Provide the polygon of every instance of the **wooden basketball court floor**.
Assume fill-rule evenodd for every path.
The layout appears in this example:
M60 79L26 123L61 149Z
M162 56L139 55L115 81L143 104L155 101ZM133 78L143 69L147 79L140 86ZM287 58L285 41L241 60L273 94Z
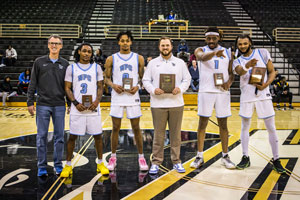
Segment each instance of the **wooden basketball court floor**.
M205 163L201 168L194 170L189 167L197 151L196 134L198 123L198 119L196 106L185 106L182 128L182 137L181 158L187 173L179 174L172 170L172 165L170 161L169 144L168 138L165 142L165 161L160 167L160 172L158 176L151 176L145 172L138 171L137 154L129 119L123 118L119 139L119 143L117 155L117 169L106 177L96 173L96 156L92 139L87 135L77 140L74 154L75 160L74 176L62 181L52 172L53 162L52 156L53 150L52 125L49 129L48 158L48 177L42 178L37 177L35 138L36 131L35 118L29 115L26 107L11 107L4 109L0 107L0 199L123 199L198 199L260 199L300 199L300 117L299 106L292 110L284 110L276 111L276 125L279 143L279 151L282 163L289 173L282 175L277 174L269 163L272 155L268 140L268 134L265 129L264 122L254 114L251 124L249 151L251 166L244 170L227 170L221 164L221 147L218 132L217 121L213 114L206 130L207 134L204 153ZM231 160L237 164L242 157L240 141L241 120L238 115L239 107L232 107L232 116L228 118L228 126L230 134L229 143ZM151 113L149 106L143 106L142 111L143 115L140 121L144 142L144 151L147 162L150 163L153 133L153 129ZM110 133L112 125L108 107L102 104L102 121L104 132L103 136L104 146L104 159L107 163L110 156ZM66 115L65 140L67 140L69 127L69 115Z

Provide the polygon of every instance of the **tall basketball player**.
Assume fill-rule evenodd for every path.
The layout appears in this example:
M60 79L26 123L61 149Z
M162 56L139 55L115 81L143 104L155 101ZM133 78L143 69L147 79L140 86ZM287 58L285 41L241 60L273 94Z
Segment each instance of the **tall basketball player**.
M68 97L72 103L70 113L70 135L67 144L67 162L60 176L68 178L73 173L72 168L71 161L76 140L78 136L82 136L86 133L94 136L94 138L97 156L97 173L101 173L103 175L109 174L109 171L102 161L103 144L102 143L102 130L100 106L99 103L102 97L103 91L103 72L100 66L93 61L93 47L88 43L83 43L76 49L74 54L75 62L67 68L65 79L65 90Z
M131 52L131 48L133 37L130 31L125 32L120 32L117 36L118 43L120 47L120 51L107 58L105 65L105 77L106 84L112 88L111 101L111 108L110 115L112 118L113 128L111 138L111 146L112 154L107 167L110 171L114 170L117 164L116 151L118 143L118 136L120 129L123 116L123 111L126 110L127 117L130 121L136 142L139 156L138 160L140 171L148 170L148 166L143 154L143 142L139 124L140 118L142 116L140 104L140 98L138 92L140 85L140 81L143 76L144 64L144 60L142 56L137 54L138 53Z
M198 61L200 61L199 70L200 75L199 81L198 104L199 125L198 126L198 152L195 160L191 163L190 167L194 168L198 168L204 163L203 154L204 143L206 127L207 127L209 117L212 115L213 109L215 109L218 122L222 148L222 157L221 161L224 166L229 169L234 169L236 164L232 163L228 155L228 138L227 117L231 116L230 99L230 94L229 89L234 79L231 66L232 66L231 51L219 45L219 42L221 38L221 32L215 27L209 27L205 33L205 41L207 45L203 47L200 47L195 50L195 54Z
M283 168L279 159L278 141L275 124L275 114L272 101L272 97L270 93L269 86L275 78L275 72L270 53L265 49L252 49L252 45L253 43L249 35L242 35L237 37L235 46L242 55L233 62L233 68L236 73L240 75L240 88L241 92L240 103L240 110L239 114L242 118L241 143L243 154L241 161L237 166L238 169L243 169L250 166L250 159L248 153L249 133L251 118L255 107L258 117L259 118L264 119L265 125L269 134L269 142L271 146L273 157L272 161L273 165L273 169L279 173L285 173L286 170ZM249 81L253 67L257 67L266 68L265 74L261 74L264 78L262 84L249 84Z

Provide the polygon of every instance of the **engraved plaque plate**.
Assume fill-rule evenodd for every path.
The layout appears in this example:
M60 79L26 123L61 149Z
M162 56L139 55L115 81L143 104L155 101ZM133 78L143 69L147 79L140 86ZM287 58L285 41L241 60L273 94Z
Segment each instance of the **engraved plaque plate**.
M172 93L173 89L174 91L175 85L175 74L160 74L160 78L159 87L161 89L166 93Z
M214 80L215 86L219 86L223 85L224 81L223 73L214 73Z
M87 108L89 108L91 106L92 102L92 95L82 95L82 105L86 107Z
M133 83L133 79L131 78L124 78L122 79L123 81L123 87L125 91L129 91L132 87Z
M266 68L258 67L253 67L252 70L249 80L249 84L256 84L261 85L263 84L266 71Z

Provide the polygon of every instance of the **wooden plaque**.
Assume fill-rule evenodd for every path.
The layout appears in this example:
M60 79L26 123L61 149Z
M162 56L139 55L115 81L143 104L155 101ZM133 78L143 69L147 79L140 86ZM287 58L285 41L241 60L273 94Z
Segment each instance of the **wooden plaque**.
M223 73L214 73L214 80L215 86L219 86L223 85L224 81Z
M82 95L82 105L86 107L87 108L89 108L91 106L92 102L92 95Z
M133 79L131 78L124 78L122 79L123 83L123 87L125 91L128 91L132 88L133 84Z
M172 93L173 89L174 91L175 85L175 74L160 74L159 88L163 90L166 93Z
M262 85L264 83L264 79L266 71L266 68L258 67L253 67L252 70L249 80L249 84L255 84Z

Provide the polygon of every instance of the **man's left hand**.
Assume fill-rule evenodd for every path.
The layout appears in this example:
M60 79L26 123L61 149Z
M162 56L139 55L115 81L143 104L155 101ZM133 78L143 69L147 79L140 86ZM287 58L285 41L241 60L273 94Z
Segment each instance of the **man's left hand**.
M172 92L173 95L176 95L180 93L181 92L180 88L176 87L175 87Z
M90 105L91 106L87 109L93 111L94 110L98 107L99 103L99 100L97 99Z
M262 85L254 84L254 87L255 85L257 89L260 90L264 90L268 85L264 83Z
M132 87L129 91L130 94L134 95L139 89L139 87L137 86L133 86L135 87Z

